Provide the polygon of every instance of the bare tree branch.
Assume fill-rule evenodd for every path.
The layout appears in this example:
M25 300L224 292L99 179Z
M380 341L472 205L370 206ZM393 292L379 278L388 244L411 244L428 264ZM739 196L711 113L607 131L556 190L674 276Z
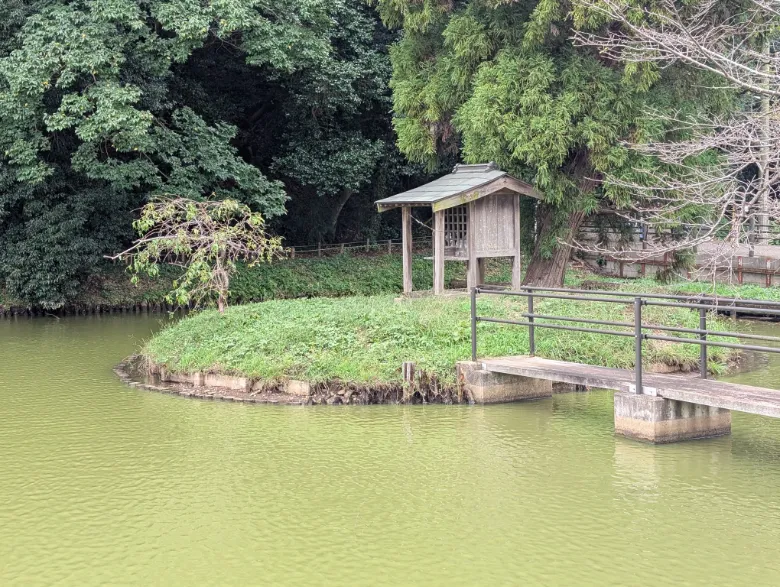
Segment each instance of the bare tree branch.
M722 0L666 1L636 4L623 0L574 0L575 21L603 23L599 31L581 30L574 33L574 43L595 48L604 56L623 64L644 63L663 68L675 64L706 72L723 80L722 88L731 88L748 98L744 109L724 118L695 119L656 112L646 113L670 131L666 136L687 136L681 140L625 145L658 163L657 167L633 169L633 178L606 176L604 185L630 195L633 205L614 212L628 221L652 227L640 248L636 242L576 242L573 246L632 262L699 246L713 274L717 265L731 263L736 247L768 243L771 227L780 221L780 204L776 196L780 177L780 54L774 46L780 39L780 0L746 0L740 9L729 11Z

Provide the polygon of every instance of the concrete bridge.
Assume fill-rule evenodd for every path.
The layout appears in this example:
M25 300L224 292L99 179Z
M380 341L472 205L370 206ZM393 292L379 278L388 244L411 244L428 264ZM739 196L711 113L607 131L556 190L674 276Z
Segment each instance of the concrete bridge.
M708 345L780 354L780 348L710 341L707 334L780 342L780 337L709 331L706 326L706 309L714 310L711 298L703 298L700 303L668 301L676 296L651 296L647 299L635 294L577 291L527 289L524 293L476 289L472 290L472 361L458 363L458 379L476 403L491 403L534 399L552 396L552 382L614 390L615 432L626 437L657 443L712 437L731 433L731 410L780 418L780 391L707 379L706 362ZM535 351L535 329L539 327L592 332L618 336L633 336L637 361L634 369L616 369L548 359L530 355L483 359L477 359L476 325L478 321L524 325L529 327L531 353ZM567 316L552 316L533 313L533 298L571 297L580 301L595 300L608 303L632 303L628 295L634 296L635 318L634 324L590 320ZM700 345L700 377L684 374L642 373L642 341L648 339ZM480 293L528 297L528 312L521 314L527 321L516 321L476 316L476 296ZM643 324L641 312L642 305L689 307L700 311L700 329L691 329ZM566 326L570 322L633 328L632 332ZM695 334L698 338L684 338L646 333L648 329ZM749 304L739 305L731 306L744 311ZM780 314L780 304L769 312ZM553 322L538 322L542 318ZM723 307L723 299L716 301Z

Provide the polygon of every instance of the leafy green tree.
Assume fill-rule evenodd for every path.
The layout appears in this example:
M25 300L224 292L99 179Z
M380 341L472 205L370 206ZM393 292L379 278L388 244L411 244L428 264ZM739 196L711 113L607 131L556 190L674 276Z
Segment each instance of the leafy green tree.
M226 310L231 276L236 272L236 263L240 261L252 266L262 262L268 262L281 253L281 240L277 237L269 237L264 230L265 222L262 215L233 199L217 201L200 201L179 197L161 197L144 206L140 218L132 224L140 236L130 248L110 258L129 262L134 284L142 272L152 277L159 275L161 264L181 267L181 274L173 282L174 289L168 294L168 301L181 305L217 303L220 313Z
M707 107L716 99L694 84L697 74L673 68L669 72L636 68L628 71L589 48L574 46L569 3L561 0L463 0L447 3L436 0L378 0L379 9L386 24L403 28L403 38L392 48L394 121L399 147L411 160L433 165L443 157L458 154L469 163L494 161L502 168L533 183L545 197L541 204L524 203L525 225L535 231L532 254L524 283L550 286L561 285L572 240L585 216L601 208L625 207L630 204L629 194L616 184L606 185L601 181L605 174L618 177L631 175L635 166L657 165L652 159L635 154L622 143L628 139L652 140L669 130L644 114L650 108L683 110ZM593 26L606 28L611 24L600 21Z
M175 193L191 198L234 198L274 221L274 227L290 239L332 234L349 199L361 205L350 212L357 219L371 209L373 185L395 185L410 173L394 151L389 116L389 60L386 49L392 37L362 0L226 0L201 4L182 0L33 0L9 0L0 6L0 280L11 295L52 309L68 302L104 253L118 248L132 237L132 212L154 194ZM281 221L287 199L294 214Z

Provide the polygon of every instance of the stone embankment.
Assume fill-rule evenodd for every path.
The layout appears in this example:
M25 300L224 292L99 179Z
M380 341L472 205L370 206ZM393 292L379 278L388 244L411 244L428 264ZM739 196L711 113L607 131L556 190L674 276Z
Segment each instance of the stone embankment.
M134 355L119 364L113 371L128 385L154 391L193 398L239 402L291 405L331 405L348 404L357 405L380 404L410 404L433 403L446 404L469 403L468 392L442 385L420 373L409 385L387 384L380 383L369 387L346 382L311 383L292 379L271 382L247 377L205 372L185 373L175 373L139 355Z

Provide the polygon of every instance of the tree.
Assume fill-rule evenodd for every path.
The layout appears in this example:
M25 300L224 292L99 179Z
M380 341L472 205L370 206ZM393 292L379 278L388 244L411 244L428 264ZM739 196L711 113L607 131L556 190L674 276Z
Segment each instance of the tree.
M598 209L626 206L632 194L602 183L604 175L629 176L639 156L631 152L623 142L638 134L654 136L664 130L647 123L641 114L651 105L666 111L671 108L709 108L713 100L704 91L681 91L678 71L663 71L652 80L641 85L623 76L621 68L589 47L576 47L571 40L573 28L568 3L557 0L525 1L479 0L445 3L435 1L379 0L379 10L388 25L403 27L403 37L392 50L395 125L400 149L412 160L433 164L442 157L458 153L468 162L494 161L502 168L533 183L545 198L539 206L527 202L523 208L536 216L524 221L537 230L524 283L548 286L561 285L574 236L583 218Z
M607 22L612 25L597 32L582 30L575 35L579 45L596 48L601 54L623 65L627 77L655 77L666 68L677 67L697 72L714 93L729 93L740 107L724 113L649 113L649 117L676 130L655 141L632 141L632 150L663 165L642 169L633 178L607 177L606 181L633 194L634 205L625 212L651 225L680 228L678 239L656 243L645 254L713 243L716 251L711 260L734 254L729 249L745 242L767 244L770 225L780 219L780 203L775 196L780 178L780 110L777 97L780 90L780 54L776 51L780 33L780 3L776 0L696 0L684 3L666 0L640 4L618 0L575 0L575 22L583 29Z
M284 149L274 159L273 169L284 177L287 185L292 187L291 214L310 224L310 238L334 238L342 211L350 199L364 188L369 188L381 158L392 148L393 136L388 113L391 103L388 85L390 69L387 47L392 37L379 21L371 8L364 4L347 4L335 14L336 22L330 37L334 50L330 59L321 67L308 69L292 83L285 84L290 96L284 112L291 123L286 128Z
M357 231L372 228L362 217L371 207L376 176L390 177L391 187L409 173L395 155L389 116L389 61L386 48L392 37L362 0L232 0L195 4L184 0L32 1L9 0L0 4L0 282L11 296L54 309L72 298L87 275L100 269L99 258L130 243L132 213L154 195L174 193L191 198L235 198L263 214L281 235L307 239L300 225L314 226L318 234L333 232L343 209L353 203L351 226ZM296 214L282 220L288 202ZM57 249L67 250L67 255L51 255Z
M236 270L236 262L242 261L252 265L261 262L269 262L281 252L281 240L277 237L269 237L264 231L265 221L260 213L252 212L248 206L231 199L219 201L200 201L179 197L156 199L144 206L139 219L132 224L140 236L130 248L110 258L129 261L129 268L136 283L141 272L153 277L159 274L161 264L178 266L183 270L173 283L174 288L168 295L169 301L185 306L193 302L198 305L216 301L221 314L227 306L230 278Z
M252 2L225 2L216 7L199 3L121 0L106 2L3 2L4 27L0 29L0 276L10 296L55 309L73 296L86 275L93 271L102 255L130 241L132 211L151 194L169 191L202 198L209 194L240 199L271 217L283 213L285 196L281 183L269 180L259 169L246 163L231 144L236 130L218 119L210 123L186 104L171 99L172 71L199 47L215 39L231 43L240 32L253 62L289 71L328 54L328 45L318 34L328 21L327 9L315 3L296 9Z

